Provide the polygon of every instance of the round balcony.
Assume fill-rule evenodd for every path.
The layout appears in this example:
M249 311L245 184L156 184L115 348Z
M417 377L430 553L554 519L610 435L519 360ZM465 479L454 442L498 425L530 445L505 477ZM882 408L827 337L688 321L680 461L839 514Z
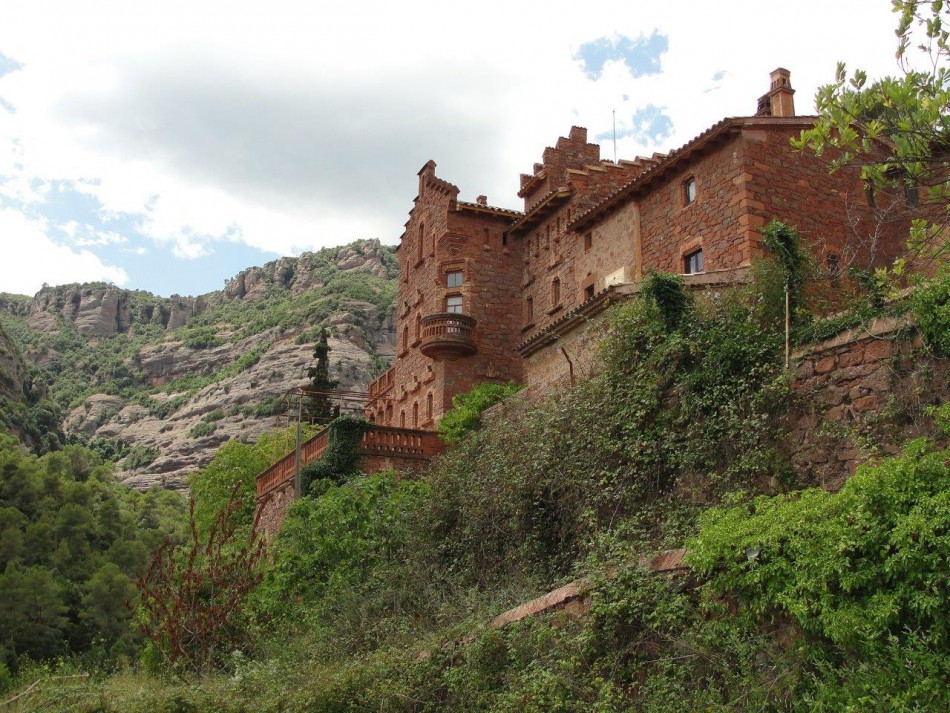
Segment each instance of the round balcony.
M472 338L472 331L476 324L476 320L470 316L457 313L437 313L423 317L421 321L422 334L420 349L423 355L438 361L451 360L462 357L471 356L477 353L477 348Z

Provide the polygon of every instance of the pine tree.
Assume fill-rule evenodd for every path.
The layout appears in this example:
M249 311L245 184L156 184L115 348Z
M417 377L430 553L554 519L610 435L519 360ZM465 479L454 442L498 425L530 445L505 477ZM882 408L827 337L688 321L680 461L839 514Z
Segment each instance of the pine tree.
M304 403L304 414L306 419L313 423L325 423L331 421L334 415L333 404L326 392L333 390L337 385L337 381L330 378L329 371L329 355L328 334L325 328L321 330L320 337L315 345L313 354L315 361L314 366L308 368L307 373L310 383L307 390L315 393L310 393Z

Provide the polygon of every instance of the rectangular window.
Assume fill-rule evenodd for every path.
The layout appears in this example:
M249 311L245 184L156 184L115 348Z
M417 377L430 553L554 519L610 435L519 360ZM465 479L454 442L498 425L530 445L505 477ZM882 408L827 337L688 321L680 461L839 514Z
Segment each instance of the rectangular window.
M592 247L592 232L587 232L584 236L584 252L586 253L590 251Z
M704 272L704 261L702 248L689 254L684 257L684 274L692 274Z
M533 320L533 298L526 298L525 311L525 321L530 324Z
M451 288L458 288L462 286L463 282L463 273L460 271L454 271L452 272L448 272L446 276L446 287Z
M693 203L696 199L697 192L695 179L691 177L684 182L684 194L685 206Z
M588 286L584 290L584 297L585 301L592 299L595 295L595 287L593 284Z
M560 304L561 300L561 289L560 291L561 284L559 279L555 278L552 282L551 287L551 295L552 307Z
M462 314L462 296L457 295L446 297L446 313Z

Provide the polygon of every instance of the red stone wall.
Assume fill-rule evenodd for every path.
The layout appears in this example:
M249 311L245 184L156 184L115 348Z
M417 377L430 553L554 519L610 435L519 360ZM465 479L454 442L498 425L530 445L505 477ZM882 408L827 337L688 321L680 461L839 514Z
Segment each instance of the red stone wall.
M642 245L642 274L652 269L680 274L684 269L683 256L697 249L703 249L706 272L748 265L749 255L747 239L751 226L742 219L746 209L741 179L742 169L741 142L733 138L667 175L639 200L640 230ZM696 199L686 205L685 184L690 177L696 182ZM631 203L622 208L625 213L636 212L638 205Z
M922 414L927 405L946 403L950 396L950 360L936 358L923 348L920 337L907 320L881 319L831 339L795 356L793 389L797 397L789 418L792 463L800 476L811 476L818 485L834 488L839 487L859 464L871 458L896 452L898 444L922 435L940 437L930 420Z
M789 139L799 135L799 130L782 126L760 127L743 131L739 148L741 158L743 186L748 196L746 204L749 216L750 239L757 250L760 237L756 230L775 218L796 227L822 265L826 264L827 254L833 253L840 257L842 268L850 264L865 269L874 264L886 263L902 252L908 236L909 220L902 198L879 193L869 202L868 193L856 169L842 169L829 174L827 161L808 152L798 152L789 145Z

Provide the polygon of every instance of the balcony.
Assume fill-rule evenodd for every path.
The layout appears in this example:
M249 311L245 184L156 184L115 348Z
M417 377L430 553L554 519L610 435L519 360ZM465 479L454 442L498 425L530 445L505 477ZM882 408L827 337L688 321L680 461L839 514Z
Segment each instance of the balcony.
M472 338L472 332L476 324L476 320L470 316L457 313L437 313L423 317L421 321L422 335L420 350L422 354L437 361L452 360L462 357L472 356L477 352L477 348Z
M363 472L372 473L381 469L400 468L408 466L416 467L427 462L442 451L444 447L436 432L383 426L370 424L362 437L358 447ZM296 451L291 451L257 477L257 497L259 501L271 492L293 484L296 468ZM325 453L329 445L329 429L325 428L312 438L301 445L301 466L305 466Z

